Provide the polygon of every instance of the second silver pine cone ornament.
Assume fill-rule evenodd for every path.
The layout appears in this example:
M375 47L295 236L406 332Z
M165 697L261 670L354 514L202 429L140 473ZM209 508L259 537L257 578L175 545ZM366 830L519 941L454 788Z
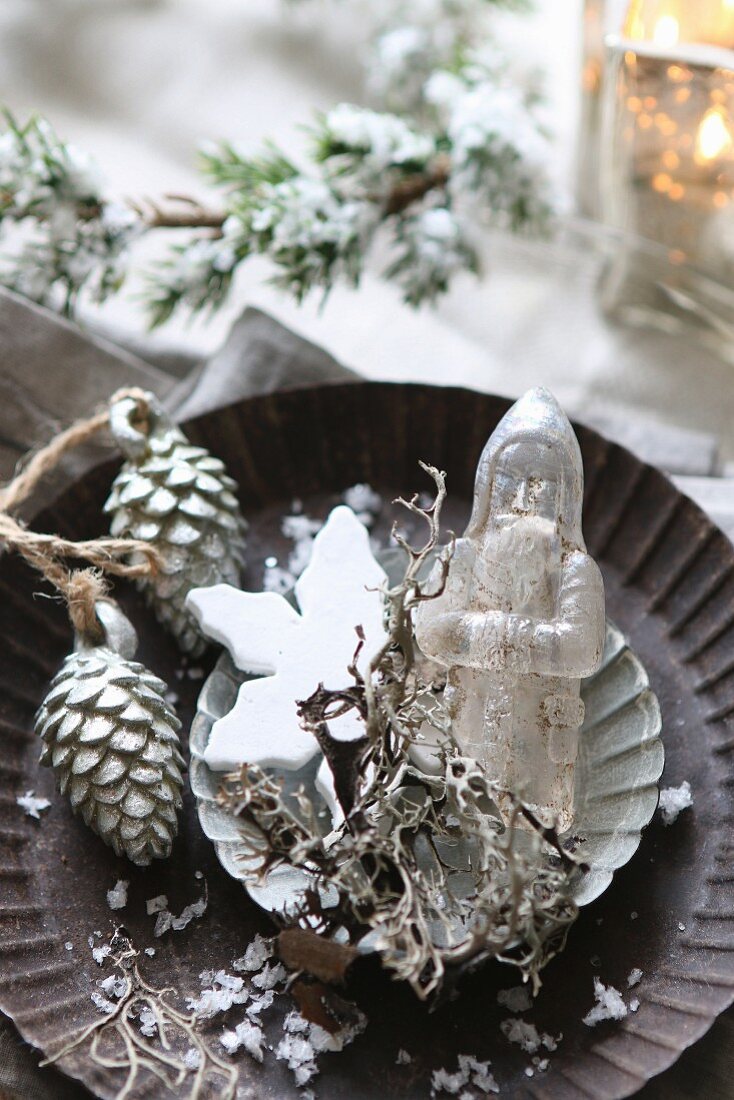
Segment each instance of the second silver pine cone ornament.
M153 544L163 561L156 576L139 581L159 621L172 631L182 652L197 657L207 646L192 615L184 605L189 590L221 583L239 586L244 559L246 524L236 499L236 482L227 475L223 463L204 448L192 445L182 431L171 421L153 394L145 394L142 403L137 397L126 397L113 401L110 411L110 429L126 460L114 482L104 511L111 515L111 535L135 538Z
M40 761L54 770L59 790L70 798L72 808L119 856L126 855L134 864L147 865L155 858L168 858L177 832L177 814L182 804L182 771L184 767L178 733L181 724L165 698L166 684L133 659L138 644L135 630L114 601L101 600L95 606L100 636L91 639L77 635L75 649L66 659L53 680L36 717L36 731L45 742Z

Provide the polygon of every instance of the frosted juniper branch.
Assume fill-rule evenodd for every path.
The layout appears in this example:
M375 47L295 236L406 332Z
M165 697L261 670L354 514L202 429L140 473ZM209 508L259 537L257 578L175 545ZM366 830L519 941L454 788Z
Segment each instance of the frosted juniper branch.
M109 201L87 157L57 138L47 121L33 118L23 127L7 115L7 129L0 137L0 233L9 250L0 262L0 282L33 299L71 313L82 290L94 302L118 292L134 264L134 244L144 233L175 233L164 261L147 273L145 296L153 325L165 322L177 309L214 310L227 298L236 270L254 254L266 255L275 267L274 282L300 300L314 290L326 294L338 281L358 286L374 244L380 241L390 258L384 275L398 285L406 302L416 306L444 294L456 274L480 267L473 243L478 223L490 218L516 230L545 224L552 209L545 170L547 142L538 120L536 87L517 79L497 52L475 43L487 40L485 16L500 0L427 0L419 13L400 2L377 20L372 72L384 77L381 97L401 114L341 104L319 118L311 130L305 162L299 166L270 144L257 156L228 143L203 154L203 172L221 197L215 210L182 195L122 204ZM402 81L406 71L421 78L409 94Z

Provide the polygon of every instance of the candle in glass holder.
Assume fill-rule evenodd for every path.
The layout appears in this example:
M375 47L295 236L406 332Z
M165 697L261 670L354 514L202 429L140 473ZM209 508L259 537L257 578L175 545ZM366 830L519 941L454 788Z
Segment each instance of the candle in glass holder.
M734 0L631 0L624 22L623 35L630 40L651 42L663 48L671 48L683 43L705 44L734 48Z
M734 266L734 50L723 47L734 42L734 1L728 0L632 0L625 23L625 37L607 39L609 61L604 89L602 217L611 225L661 245L668 264L682 268L678 290L686 295L686 274L697 273L724 284L731 283ZM639 294L647 279L650 297L667 309L666 300L682 299L676 288L661 288L661 280L671 277L644 267L653 263L637 253L627 261L638 268L630 273ZM626 284L615 274L617 290Z

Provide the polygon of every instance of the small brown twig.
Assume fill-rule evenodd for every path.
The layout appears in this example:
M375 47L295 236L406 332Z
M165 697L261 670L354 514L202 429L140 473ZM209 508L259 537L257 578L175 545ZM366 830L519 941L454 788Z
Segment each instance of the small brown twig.
M149 229L179 229L184 228L221 230L227 215L223 212L207 208L191 197L173 194L168 194L163 197L169 202L177 204L179 208L166 207L156 200L145 199L140 202L131 201L130 205Z
M386 214L391 215L399 214L434 190L444 188L449 180L451 167L450 160L447 154L439 154L427 172L421 175L404 180L395 185L388 195L384 208Z

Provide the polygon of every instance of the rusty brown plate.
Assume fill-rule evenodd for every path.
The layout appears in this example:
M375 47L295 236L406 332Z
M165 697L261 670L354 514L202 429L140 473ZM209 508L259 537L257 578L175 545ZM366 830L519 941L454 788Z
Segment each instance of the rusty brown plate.
M515 983L509 970L490 965L464 981L459 999L431 1013L369 963L354 975L349 991L369 1016L367 1033L345 1052L324 1057L316 1088L321 1100L427 1097L433 1068L455 1069L459 1052L490 1059L504 1096L543 1098L613 1098L631 1095L672 1064L734 999L734 766L734 548L722 533L660 473L588 429L579 429L586 474L586 540L604 572L609 611L643 660L663 711L667 786L691 780L696 805L668 829L655 818L636 855L600 900L582 912L563 955L546 970L544 986L530 1017L543 1030L565 1035L546 1073L525 1077L529 1059L501 1036L496 992ZM142 871L116 859L52 792L52 776L39 768L31 720L49 679L71 643L62 607L33 595L39 583L17 559L0 559L0 849L0 1003L27 1040L48 1054L97 1016L89 995L99 974L86 942L95 929L107 934L116 922L104 895L120 876L131 880L125 924L137 945L158 947L143 969L153 983L175 986L182 996L198 991L201 969L226 967L269 922L221 867L200 828L190 795L171 861ZM387 498L427 486L416 464L421 457L449 471L448 525L461 529L467 518L475 464L486 438L508 406L504 400L455 389L364 382L288 392L243 402L193 421L186 430L224 459L239 482L243 506L251 522L250 583L259 585L264 558L287 553L279 519L297 496L310 514L325 515L346 486L367 480ZM102 531L101 508L115 467L108 464L85 477L36 522L40 529L89 538ZM174 677L179 663L174 645L152 620L133 590L120 595L141 636L141 657L176 688L185 728L193 715L199 682ZM593 975L626 991L626 976L635 966L643 969L638 1013L591 1030L580 1021L593 1003ZM175 912L198 896L197 869L206 875L210 899L207 915L181 933L154 942L144 899L165 892ZM299 1095L288 1072L270 1055L261 1067L242 1055L240 1077L244 1096L282 1100ZM95 1068L79 1050L63 1060L63 1069L101 1097L113 1097L123 1080L119 1071ZM54 800L40 824L22 815L14 798L30 787ZM147 1079L134 1095L164 1097L160 1083ZM410 1065L395 1064L400 1047L414 1056ZM388 507L381 521L384 535L392 516Z

